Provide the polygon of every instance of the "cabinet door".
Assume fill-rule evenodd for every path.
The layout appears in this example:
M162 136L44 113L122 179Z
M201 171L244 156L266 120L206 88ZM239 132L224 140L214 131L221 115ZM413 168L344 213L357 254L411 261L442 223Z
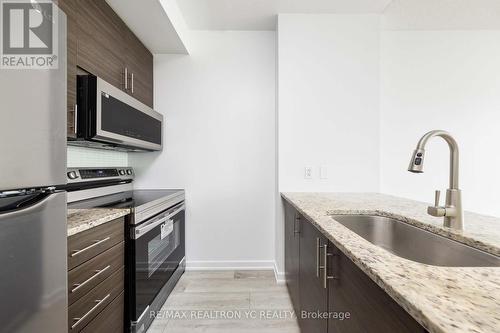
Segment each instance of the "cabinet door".
M386 293L344 254L335 249L336 255L332 259L334 268L333 273L338 279L330 280L329 287L329 311L339 314L349 312L351 318L342 320L338 318L329 318L328 333L361 333L370 332L375 333L398 332L402 333L409 332L425 332L425 329L421 326Z
M148 106L153 107L153 56L149 51L125 24L106 2L101 0L59 0L59 7L67 14L68 50L68 60L67 105L68 118L67 127L67 138L76 139L76 78L79 68L103 79L114 86L126 92Z
M149 51L133 33L130 29L126 28L123 35L124 45L126 49L125 54L125 64L129 73L129 88L127 91L130 95L152 108L153 106L153 56Z
M78 11L78 1L74 0L59 0L58 4L60 8L67 16L67 96L67 138L76 138L76 116L75 112L76 104L76 97L77 53L77 39L78 27L77 23Z
M300 310L299 285L299 258L300 252L299 248L300 232L300 222L301 224L300 216L296 210L288 203L284 202L285 212L285 276L286 282L292 303L296 314L299 314Z
M99 77L118 88L123 89L125 85L124 68L125 70L124 57L125 50L122 36L124 31L127 27L118 16L105 1L99 0L87 0L79 6L78 25L77 62L79 67L90 73Z
M95 319L88 324L82 331L82 333L109 333L114 332L119 333L124 332L124 294L123 292L113 300L102 312L97 315Z
M308 221L304 221L301 225L300 242L300 266L299 270L300 300L301 312L297 314L299 318L299 321L302 333L327 333L327 320L316 317L318 313L324 313L328 310L328 306L327 302L328 292L323 283L323 271L322 267L324 263L322 259L322 254L324 250L323 246L328 243L326 238Z

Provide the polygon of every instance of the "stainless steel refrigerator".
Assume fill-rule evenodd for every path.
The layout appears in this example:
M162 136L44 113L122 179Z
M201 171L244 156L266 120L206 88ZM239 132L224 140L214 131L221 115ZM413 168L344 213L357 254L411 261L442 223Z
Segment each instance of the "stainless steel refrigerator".
M66 183L66 36L66 18L60 10L57 32L58 48L58 69L0 69L0 332L56 332L67 332L67 255L66 192L57 189Z

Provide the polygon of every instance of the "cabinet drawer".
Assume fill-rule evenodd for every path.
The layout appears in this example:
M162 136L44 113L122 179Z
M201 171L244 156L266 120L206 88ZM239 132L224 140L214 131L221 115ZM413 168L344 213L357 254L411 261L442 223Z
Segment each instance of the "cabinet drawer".
M114 300L85 327L81 332L84 333L97 333L124 332L124 294L123 292Z
M124 241L124 217L120 218L88 230L69 237L68 240L68 270L70 270L94 257L119 243Z
M68 298L69 304L72 304L107 278L124 265L124 242L122 242L81 265L78 266L68 273Z
M68 332L80 332L83 328L112 302L117 296L123 292L124 284L124 268L122 267L108 278L84 296L70 306L68 312Z

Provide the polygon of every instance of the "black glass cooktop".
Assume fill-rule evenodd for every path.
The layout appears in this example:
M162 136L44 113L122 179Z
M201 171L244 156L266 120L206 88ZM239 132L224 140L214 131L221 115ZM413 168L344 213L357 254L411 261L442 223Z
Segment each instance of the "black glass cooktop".
M80 201L68 204L68 208L75 209L84 209L102 207L125 208L136 208L141 206L161 199L165 199L174 196L183 190L176 189L159 189L157 190L138 190L128 191Z

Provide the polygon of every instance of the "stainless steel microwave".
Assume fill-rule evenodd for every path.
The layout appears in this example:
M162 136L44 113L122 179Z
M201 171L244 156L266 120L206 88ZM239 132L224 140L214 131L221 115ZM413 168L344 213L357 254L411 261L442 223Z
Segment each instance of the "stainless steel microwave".
M126 93L94 75L77 75L77 110L76 118L77 140L68 142L68 144L73 145L128 151L154 151L162 149L162 140L163 116L146 105Z

